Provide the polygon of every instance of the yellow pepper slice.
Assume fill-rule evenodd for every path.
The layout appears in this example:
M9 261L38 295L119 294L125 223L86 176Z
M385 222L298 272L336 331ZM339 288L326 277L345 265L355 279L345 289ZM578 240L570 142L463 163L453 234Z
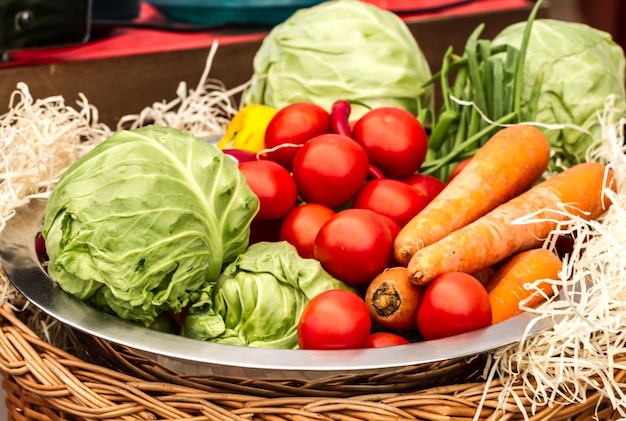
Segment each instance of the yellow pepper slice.
M221 149L231 148L253 152L258 152L264 149L264 137L266 129L270 121L278 111L271 107L259 104L251 104L243 107L233 118L229 124L224 135L216 145Z

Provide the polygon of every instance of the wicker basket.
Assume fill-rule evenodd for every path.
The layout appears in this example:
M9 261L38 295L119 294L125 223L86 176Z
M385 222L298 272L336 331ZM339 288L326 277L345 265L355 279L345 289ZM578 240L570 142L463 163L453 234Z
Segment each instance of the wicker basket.
M1 331L0 338L0 369L4 377L3 385L6 391L6 401L10 421L37 420L129 419L240 420L296 421L321 420L357 421L362 420L520 420L532 411L530 402L513 400L498 404L502 387L498 382L490 383L488 391L480 376L484 359L480 356L470 359L444 361L428 367L405 367L383 375L335 375L307 382L300 379L249 379L245 377L204 375L200 376L182 375L135 351L66 329L72 345L64 350L43 339L30 328L46 316L31 306L23 311L14 311L8 302L0 308ZM581 403L541 408L530 420L590 420L596 415L599 420L613 420L618 417L609 406L604 405L599 394L595 393ZM618 382L624 381L625 373L618 371L615 375Z

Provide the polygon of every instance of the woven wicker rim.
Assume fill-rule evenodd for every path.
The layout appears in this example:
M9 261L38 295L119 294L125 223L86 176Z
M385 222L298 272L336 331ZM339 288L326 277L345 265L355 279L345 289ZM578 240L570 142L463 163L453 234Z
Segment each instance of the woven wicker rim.
M534 412L530 401L501 400L502 384L494 381L487 390L483 381L470 381L436 387L417 388L413 391L373 393L357 389L341 397L324 396L321 389L318 396L289 396L279 387L269 388L267 384L255 384L244 378L218 379L181 377L151 361L124 354L113 348L108 349L119 358L115 369L88 362L41 339L22 320L24 316L36 317L38 310L28 314L17 313L6 302L0 309L2 324L0 336L0 368L5 375L4 386L7 393L7 404L12 420L71 419L108 419L271 420L418 420L516 420ZM593 393L586 401L566 405L562 403L540 409L528 420L590 420L594 412L599 420L616 419L612 409L602 405L600 393ZM618 370L615 374L617 382L624 381L626 373ZM231 390L245 389L249 392L226 392L228 383ZM307 385L302 385L294 390L307 390Z

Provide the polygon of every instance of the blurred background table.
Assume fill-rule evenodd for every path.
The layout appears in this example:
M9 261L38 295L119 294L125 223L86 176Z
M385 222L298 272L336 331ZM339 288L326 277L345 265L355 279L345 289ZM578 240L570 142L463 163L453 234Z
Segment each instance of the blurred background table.
M25 82L36 99L61 94L69 105L82 93L98 108L101 121L112 125L122 116L137 112L155 102L174 98L179 82L184 81L190 86L196 85L204 68L212 44L215 40L220 44L209 76L222 81L229 89L244 83L252 76L252 60L263 39L272 27L232 26L227 25L199 31L176 31L145 27L119 26L95 33L87 43L68 47L18 51L11 53L11 60L0 65L0 112L7 112L10 94L15 90L17 82ZM509 24L525 20L535 2L528 0L476 0L457 7L436 9L425 13L412 13L410 9L424 6L450 3L450 0L365 0L391 10L395 7L414 35L433 69L438 68L448 46L453 45L456 51L461 51L468 36L481 22L485 24L484 37L492 37ZM164 19L156 10L143 3L137 23L158 21ZM548 16L549 1L539 14Z

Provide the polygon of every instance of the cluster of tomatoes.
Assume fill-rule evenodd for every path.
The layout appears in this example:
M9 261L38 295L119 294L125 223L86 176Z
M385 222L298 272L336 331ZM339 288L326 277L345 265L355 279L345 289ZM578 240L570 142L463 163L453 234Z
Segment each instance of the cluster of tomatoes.
M389 107L374 108L354 122L349 123L350 105L344 101L337 101L330 113L314 103L296 103L279 110L268 123L264 136L264 150L239 161L239 167L251 189L259 197L260 209L251 226L251 242L284 240L295 246L301 256L318 260L327 272L361 292L386 268L398 266L393 257L393 245L395 237L403 226L426 206L446 186L443 181L418 172L426 157L428 146L427 133L415 116L402 109ZM362 294L336 290L315 297L306 308L300 322L299 339L301 348L351 348L406 343L405 338L386 331L371 335L372 321ZM315 316L321 311L332 312L332 318ZM343 334L332 329L344 329Z

